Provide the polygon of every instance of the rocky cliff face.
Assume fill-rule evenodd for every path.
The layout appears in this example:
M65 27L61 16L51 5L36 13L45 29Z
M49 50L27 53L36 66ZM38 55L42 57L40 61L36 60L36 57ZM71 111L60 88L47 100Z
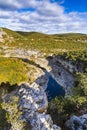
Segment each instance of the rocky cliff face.
M48 58L49 64L50 67L51 65L51 71L50 72L51 74L56 80L64 89L66 93L66 94L70 94L71 96L72 92L71 89L74 85L74 78L73 74L68 70L70 69L66 69L66 67L62 64L62 60L60 64L58 57L50 57Z
M73 63L73 60L69 60L71 59L67 60L63 59L63 57L61 56L55 56L55 60L61 64L63 67L64 65L64 68L68 70L68 71L72 73L77 72L83 72L83 66L80 62L79 64L76 62Z
M22 111L22 114L21 119L31 123L32 127L32 130L60 130L60 128L58 126L54 125L50 116L51 115L46 114L47 109L48 105L47 98L45 93L42 87L41 87L35 83L34 83L31 85L30 86L27 82L26 84L22 84L21 87L21 89L19 91L19 102L18 106L20 111Z

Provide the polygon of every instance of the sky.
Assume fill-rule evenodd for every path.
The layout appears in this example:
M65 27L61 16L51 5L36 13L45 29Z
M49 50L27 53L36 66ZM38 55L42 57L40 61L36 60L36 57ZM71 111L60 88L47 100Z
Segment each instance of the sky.
M71 32L80 33L86 33L87 35L87 0L4 0L0 0L0 27L3 27L18 31L28 31L28 32L32 31L45 33L50 34L67 33Z

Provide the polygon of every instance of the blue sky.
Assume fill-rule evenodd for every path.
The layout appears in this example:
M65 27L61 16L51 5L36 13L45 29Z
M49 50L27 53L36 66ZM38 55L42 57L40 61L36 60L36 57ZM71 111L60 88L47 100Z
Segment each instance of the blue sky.
M64 4L62 5L65 7L66 11L70 12L73 11L83 12L87 12L87 0L65 0ZM56 0L56 1L57 1L58 0Z
M63 6L65 7L65 11L68 12L74 11L83 12L87 12L87 0L50 0L51 2L55 2L59 3Z
M50 34L59 33L77 32L78 33L87 33L87 0L8 0L4 2L4 0L0 0L0 27L5 27L13 30L28 31L36 31Z

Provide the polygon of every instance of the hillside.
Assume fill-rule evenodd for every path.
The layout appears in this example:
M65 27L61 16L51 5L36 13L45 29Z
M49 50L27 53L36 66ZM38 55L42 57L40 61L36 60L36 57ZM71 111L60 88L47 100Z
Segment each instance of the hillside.
M74 51L81 50L87 49L87 35L83 34L74 34L76 33L70 34L62 34L50 35L39 33L34 32L30 33L26 33L26 34L24 33L18 32L24 36L28 36L26 37L32 42L29 42L29 44L30 46L40 50L47 53L49 52L50 53L58 53L62 51L71 51L76 50Z
M86 50L87 48L87 35L85 34L73 34L75 33L69 34L61 34L49 35L36 32L18 32L12 31L8 29L4 29L4 28L2 29L5 34L1 36L3 37L1 38L0 42L4 44L3 45L13 48L15 47L20 48L27 49L25 50L31 49L35 49L42 52L46 53L46 55L48 55L52 53L55 54L61 53L69 51L77 51ZM2 47L2 44L0 44L0 47Z

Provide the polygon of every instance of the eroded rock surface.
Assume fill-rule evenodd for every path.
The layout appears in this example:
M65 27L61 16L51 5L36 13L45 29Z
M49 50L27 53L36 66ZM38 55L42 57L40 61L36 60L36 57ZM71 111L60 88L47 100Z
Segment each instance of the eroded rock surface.
M59 127L55 125L54 126L51 118L50 115L46 114L47 109L48 105L48 103L46 95L42 87L41 87L35 83L34 83L31 85L30 86L27 82L26 84L22 84L21 87L21 89L19 91L19 111L20 109L23 113L21 117L21 119L26 120L24 121L30 122L32 126L32 130L60 130L60 127Z
M74 115L70 118L71 119L67 121L66 124L68 130L87 130L87 114L85 114L83 115L78 117Z

